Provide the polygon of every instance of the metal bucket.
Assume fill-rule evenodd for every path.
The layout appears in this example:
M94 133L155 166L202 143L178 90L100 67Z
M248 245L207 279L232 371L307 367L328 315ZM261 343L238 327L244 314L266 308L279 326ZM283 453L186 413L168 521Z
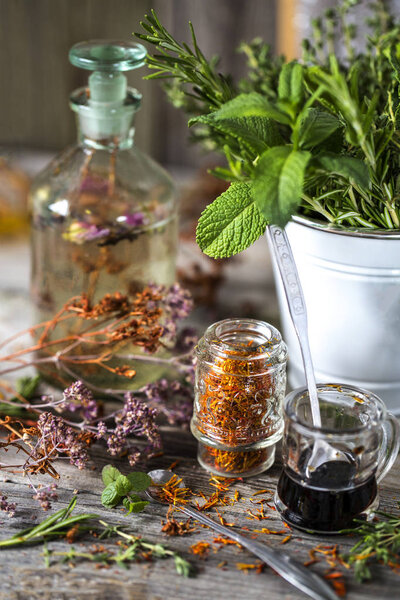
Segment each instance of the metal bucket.
M391 412L400 415L400 233L351 231L329 228L296 216L287 226L287 232L298 268L307 305L310 342L317 382L341 382L368 389L383 399ZM283 335L289 350L289 383L294 389L305 384L299 344L287 308L279 275L275 270L275 276L282 319Z

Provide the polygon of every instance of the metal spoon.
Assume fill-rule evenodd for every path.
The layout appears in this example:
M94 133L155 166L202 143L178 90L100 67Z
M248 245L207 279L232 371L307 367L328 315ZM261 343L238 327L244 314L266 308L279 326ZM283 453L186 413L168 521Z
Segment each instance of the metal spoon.
M309 396L313 423L316 428L321 428L321 417L317 389L309 343L306 305L298 272L286 232L276 225L268 225L266 233L268 242L276 261L280 274L293 324L296 331L300 346ZM332 461L338 461L349 462L349 458L342 452L331 446L325 441L317 438L314 445L306 467L306 474L308 478L323 464Z
M282 551L250 539L216 522L190 506L182 505L177 505L176 508L198 521L208 526L214 530L234 540L258 557L288 582L315 600L337 600L337 596L327 583L318 575L309 570ZM173 471L160 469L148 473L155 485L145 492L151 503L168 504L160 499L156 485L160 485L167 483L173 475ZM179 487L186 487L182 480Z

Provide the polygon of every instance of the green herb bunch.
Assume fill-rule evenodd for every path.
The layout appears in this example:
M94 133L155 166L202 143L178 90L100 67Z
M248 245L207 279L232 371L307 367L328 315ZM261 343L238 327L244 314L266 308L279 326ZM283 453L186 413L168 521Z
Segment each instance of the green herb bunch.
M360 536L359 541L355 544L344 558L348 564L354 568L354 573L357 580L361 582L365 580L371 579L371 564L378 562L389 566L397 571L400 567L400 516L386 513L378 511L376 514L383 518L377 520L368 522L364 521L356 521L357 527L356 533ZM350 533L354 534L354 530L347 530L342 533Z
M225 154L227 166L216 168L214 174L229 181L231 187L206 208L200 218L197 231L197 241L205 253L216 258L234 255L250 245L264 232L268 222L284 226L293 215L304 215L327 222L336 227L379 229L400 229L400 111L399 107L400 61L400 24L394 22L383 0L368 5L368 34L363 52L355 52L357 29L352 20L354 6L366 4L360 0L344 0L313 23L313 39L303 42L303 59L289 62L273 56L269 47L259 39L238 48L247 56L249 71L247 79L235 83L231 76L219 74L217 57L207 60L198 45L192 26L192 46L178 43L163 26L153 11L142 24L145 32L136 36L157 47L157 52L146 60L153 72L147 77L167 79L167 93L174 104L190 114L189 125L197 131L196 139ZM346 48L346 55L339 58L335 53L334 41L339 39L338 46Z
M111 465L106 465L102 471L102 479L105 486L101 496L102 505L108 508L113 508L122 502L129 514L141 512L150 502L144 501L134 492L143 492L151 485L152 481L150 477L146 473L140 472L133 472L127 475L123 475L117 468Z

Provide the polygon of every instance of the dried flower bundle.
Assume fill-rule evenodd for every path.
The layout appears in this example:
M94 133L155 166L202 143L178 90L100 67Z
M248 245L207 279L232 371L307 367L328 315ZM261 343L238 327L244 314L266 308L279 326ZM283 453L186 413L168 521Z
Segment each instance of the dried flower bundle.
M150 285L132 297L121 293L107 294L93 305L85 295L72 299L50 320L32 327L28 331L36 340L35 345L0 356L0 364L6 365L0 370L0 377L28 366L36 366L44 373L48 372L53 378L56 371L59 383L64 386L70 384L71 380L82 379L86 385L91 385L82 374L89 373L94 368L114 373L122 379L133 379L136 373L135 362L150 361L170 368L175 367L180 373L189 374L191 369L190 351L195 341L193 331L183 330L178 336L177 329L179 322L187 316L192 308L192 299L187 291L176 284L170 287ZM0 343L0 349L4 349L9 343L25 335L23 331ZM136 354L124 354L124 347L129 344L139 350ZM167 350L172 356L153 356L159 349ZM90 386L103 394L116 393L120 390L99 389ZM60 336L53 335L56 329ZM63 329L57 329L61 324Z

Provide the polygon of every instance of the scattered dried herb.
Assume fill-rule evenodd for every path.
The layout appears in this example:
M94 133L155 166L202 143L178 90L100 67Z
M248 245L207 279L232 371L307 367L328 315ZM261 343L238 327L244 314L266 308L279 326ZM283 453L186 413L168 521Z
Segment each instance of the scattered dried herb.
M191 552L200 558L206 558L208 555L211 547L210 543L204 541L200 541L195 544L191 545Z
M183 480L175 474L173 474L170 480L166 483L161 485L157 484L153 484L157 489L157 493L161 502L167 503L174 506L187 503L190 496L192 496L192 491L187 487L183 485Z
M247 574L252 570L254 570L257 574L261 574L265 568L265 564L263 563L256 563L252 564L244 563L236 563L236 568L241 571Z

